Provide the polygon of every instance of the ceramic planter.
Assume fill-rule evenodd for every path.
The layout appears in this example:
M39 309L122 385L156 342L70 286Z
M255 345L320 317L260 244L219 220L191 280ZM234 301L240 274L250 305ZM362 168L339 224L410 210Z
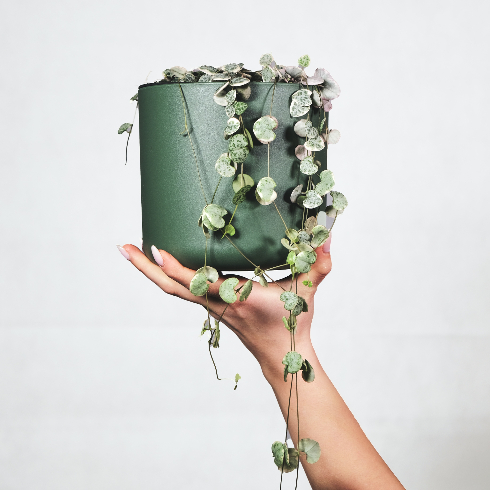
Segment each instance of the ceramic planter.
M181 134L185 130L183 103L178 83L141 85L138 91L140 148L142 221L144 254L153 261L151 246L166 250L187 267L197 269L204 265L205 237L197 222L206 203L203 195L189 136ZM215 170L215 162L221 154L227 152L228 145L223 132L228 118L223 107L214 103L213 96L222 82L181 84L204 193L209 203L221 176ZM279 122L275 139L270 145L270 175L277 184L276 191L278 196L275 202L288 227L300 229L304 210L289 201L291 190L302 182L306 188L307 177L301 173L294 152L296 146L305 142L294 133L293 126L297 120L290 117L289 110L291 95L301 87L296 84L278 83L275 89L272 112ZM265 207L258 203L253 189L247 195L247 200L240 204L233 221L237 233L230 239L250 260L263 268L274 267L285 263L287 251L279 241L285 234L285 227L273 203ZM211 238L208 242L207 263L219 270L253 270L254 266L244 258L220 232L211 232ZM242 116L246 127L253 136L252 128L255 121L270 112L273 83L253 82L251 86L252 95L247 102L248 108ZM252 177L256 183L267 174L267 145L261 144L253 135L254 146L244 164L244 172ZM228 178L223 177L213 201L224 207L230 213L223 218L228 222L234 209L232 183L234 177ZM322 165L322 170L326 168L326 150L316 154ZM319 117L318 111L314 111L313 122Z

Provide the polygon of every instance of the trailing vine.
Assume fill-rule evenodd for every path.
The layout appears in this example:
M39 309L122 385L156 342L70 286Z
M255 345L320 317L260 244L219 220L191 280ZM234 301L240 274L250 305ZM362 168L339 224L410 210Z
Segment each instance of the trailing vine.
M229 305L239 301L246 301L256 284L255 278L262 287L269 287L268 279L279 286L278 300L284 303L285 313L281 320L290 335L290 349L282 360L285 382L290 381L285 442L275 441L271 448L275 464L281 472L281 487L283 474L297 470L296 485L298 476L300 453L305 453L307 463L313 464L320 458L321 450L318 442L310 438L300 438L298 373L306 384L315 381L315 373L312 366L296 349L295 338L299 315L308 311L308 303L298 293L299 275L310 271L317 258L315 250L326 242L337 217L347 206L347 200L342 193L334 190L335 182L333 173L329 168L320 172L321 165L316 155L341 139L339 130L328 128L327 114L332 108L332 100L340 95L340 87L324 68L316 69L311 77L305 71L311 61L308 55L300 57L297 66L283 66L276 63L270 53L260 57L261 70L255 72L245 69L242 64L231 63L218 68L204 65L190 72L179 66L164 70L162 83L178 83L182 100L185 127L182 134L189 138L205 204L198 221L205 237L204 264L196 272L189 285L192 295L206 297L207 315L200 334L209 333L208 347L218 380L218 371L210 348L218 348L220 340L220 323ZM235 227L232 223L247 195L255 187L255 199L264 207L273 204L285 228L285 236L278 238L285 249L285 266L289 266L291 273L289 288L285 289L269 277L268 271L253 263L234 242ZM185 99L181 84L190 83L206 83L218 81L223 82L213 96L215 103L223 107L228 119L222 135L228 142L228 151L217 156L215 168L220 177L212 197L208 200L202 183L198 160L189 128ZM288 199L303 209L301 229L289 227L281 215L275 202L277 198L276 183L270 169L270 156L279 122L273 114L276 83L297 83L300 88L291 96L290 116L298 119L294 125L294 132L305 141L296 147L295 154L300 172L307 177L306 189L299 183L291 193ZM208 242L211 238L211 232L221 234L254 268L254 278L239 286L239 278L232 277L222 281L218 292L225 305L220 317L212 320L207 299L210 285L218 281L219 272L207 264ZM242 116L248 107L247 100L251 97L251 81L273 82L270 112L255 121L251 130L259 142L267 146L267 169L263 169L265 175L257 183L245 172L247 157L254 147L252 134L245 124ZM297 447L288 448L287 441L293 386L295 386L298 441ZM224 218L229 214L224 206L215 202L216 193L222 183L232 186L233 192L231 204L235 207L228 220ZM324 212L334 220L330 228L318 223L318 209L329 194L331 201ZM121 134L127 131L129 140L133 124L125 123L117 130ZM319 124L313 124L312 111L320 111ZM308 278L301 283L312 288L312 282ZM236 374L234 381L236 390L240 375ZM137 100L137 95L130 100Z

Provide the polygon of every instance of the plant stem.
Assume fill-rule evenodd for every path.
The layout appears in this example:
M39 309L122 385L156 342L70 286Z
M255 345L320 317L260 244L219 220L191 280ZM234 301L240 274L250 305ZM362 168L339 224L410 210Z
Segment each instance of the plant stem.
M219 377L216 365L213 357L211 351L211 339L208 343L209 353L215 369L216 376L218 380L222 380Z
M127 139L125 157L126 157L125 164L126 166L128 159L128 146L130 137L134 127L134 123L139 106L139 102L138 101L135 110L135 112L133 118L130 132L128 133L128 137Z
M216 187L212 197L211 204L213 203L215 196L219 186L222 179L222 176L220 176L219 180Z
M279 211L279 210L276 203L274 201L274 205L283 223L287 232L288 228L280 212Z
M287 434L289 419L290 412L291 398L292 391L293 379L291 378L290 392L289 397L286 424L285 445L287 442ZM280 490L281 490L282 486L283 474L284 474L283 470L284 470L285 457L284 457L282 466L281 471Z

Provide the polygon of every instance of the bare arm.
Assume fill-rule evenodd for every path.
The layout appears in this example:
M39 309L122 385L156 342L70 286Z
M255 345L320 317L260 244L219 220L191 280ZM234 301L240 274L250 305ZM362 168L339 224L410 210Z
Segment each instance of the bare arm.
M304 278L300 277L298 293L306 299L310 307L308 312L299 315L296 333L296 350L311 363L316 373L315 382L306 384L301 378L297 382L299 406L299 438L312 438L319 442L322 452L317 464L308 464L304 456L299 457L313 490L395 490L404 488L370 443L352 414L322 368L311 343L310 332L314 309L314 295L319 285L331 269L330 240L317 250L318 257L309 274L313 287L309 288L300 284ZM246 302L236 302L227 308L223 321L239 338L260 364L265 377L273 389L284 417L287 417L291 385L291 376L284 382L282 359L290 349L290 334L285 328L281 320L285 311L279 297L281 289L272 283L269 288L254 287L250 296ZM206 307L206 298L193 296L188 288L195 271L185 268L172 256L164 251L154 251L155 258L162 266L155 265L138 249L131 245L125 245L121 253L165 292L202 305ZM298 440L298 433L296 403L296 382L293 383L289 419L290 434L296 447ZM222 278L216 283L211 285L209 292L209 308L217 319L225 308L217 293ZM287 279L278 282L286 287Z

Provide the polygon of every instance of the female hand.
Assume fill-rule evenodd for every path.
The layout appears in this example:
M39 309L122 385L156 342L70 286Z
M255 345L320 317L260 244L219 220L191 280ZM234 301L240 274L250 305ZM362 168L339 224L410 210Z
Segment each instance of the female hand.
M223 323L233 330L247 348L257 359L266 375L271 369L276 370L277 366L281 367L284 354L290 350L290 334L283 325L282 317L289 315L279 297L282 292L291 288L291 276L281 280L269 283L269 287L263 287L256 282L248 299L242 302L238 300L227 307L222 319ZM130 244L118 247L123 255L141 272L167 293L206 307L207 303L212 316L219 319L226 305L219 296L218 291L221 284L228 276L221 276L217 282L210 285L207 296L194 296L189 290L189 285L196 271L184 267L168 252L152 247L154 258L159 265L154 264L136 247ZM324 244L316 250L317 260L308 274L302 274L297 278L298 294L305 299L308 305L308 311L298 316L298 327L296 331L296 349L300 351L301 346L310 347L310 328L314 310L314 296L321 282L331 270L330 245L331 237ZM238 276L233 276L239 279L239 286L243 285L248 279ZM302 284L304 280L311 280L312 288Z

